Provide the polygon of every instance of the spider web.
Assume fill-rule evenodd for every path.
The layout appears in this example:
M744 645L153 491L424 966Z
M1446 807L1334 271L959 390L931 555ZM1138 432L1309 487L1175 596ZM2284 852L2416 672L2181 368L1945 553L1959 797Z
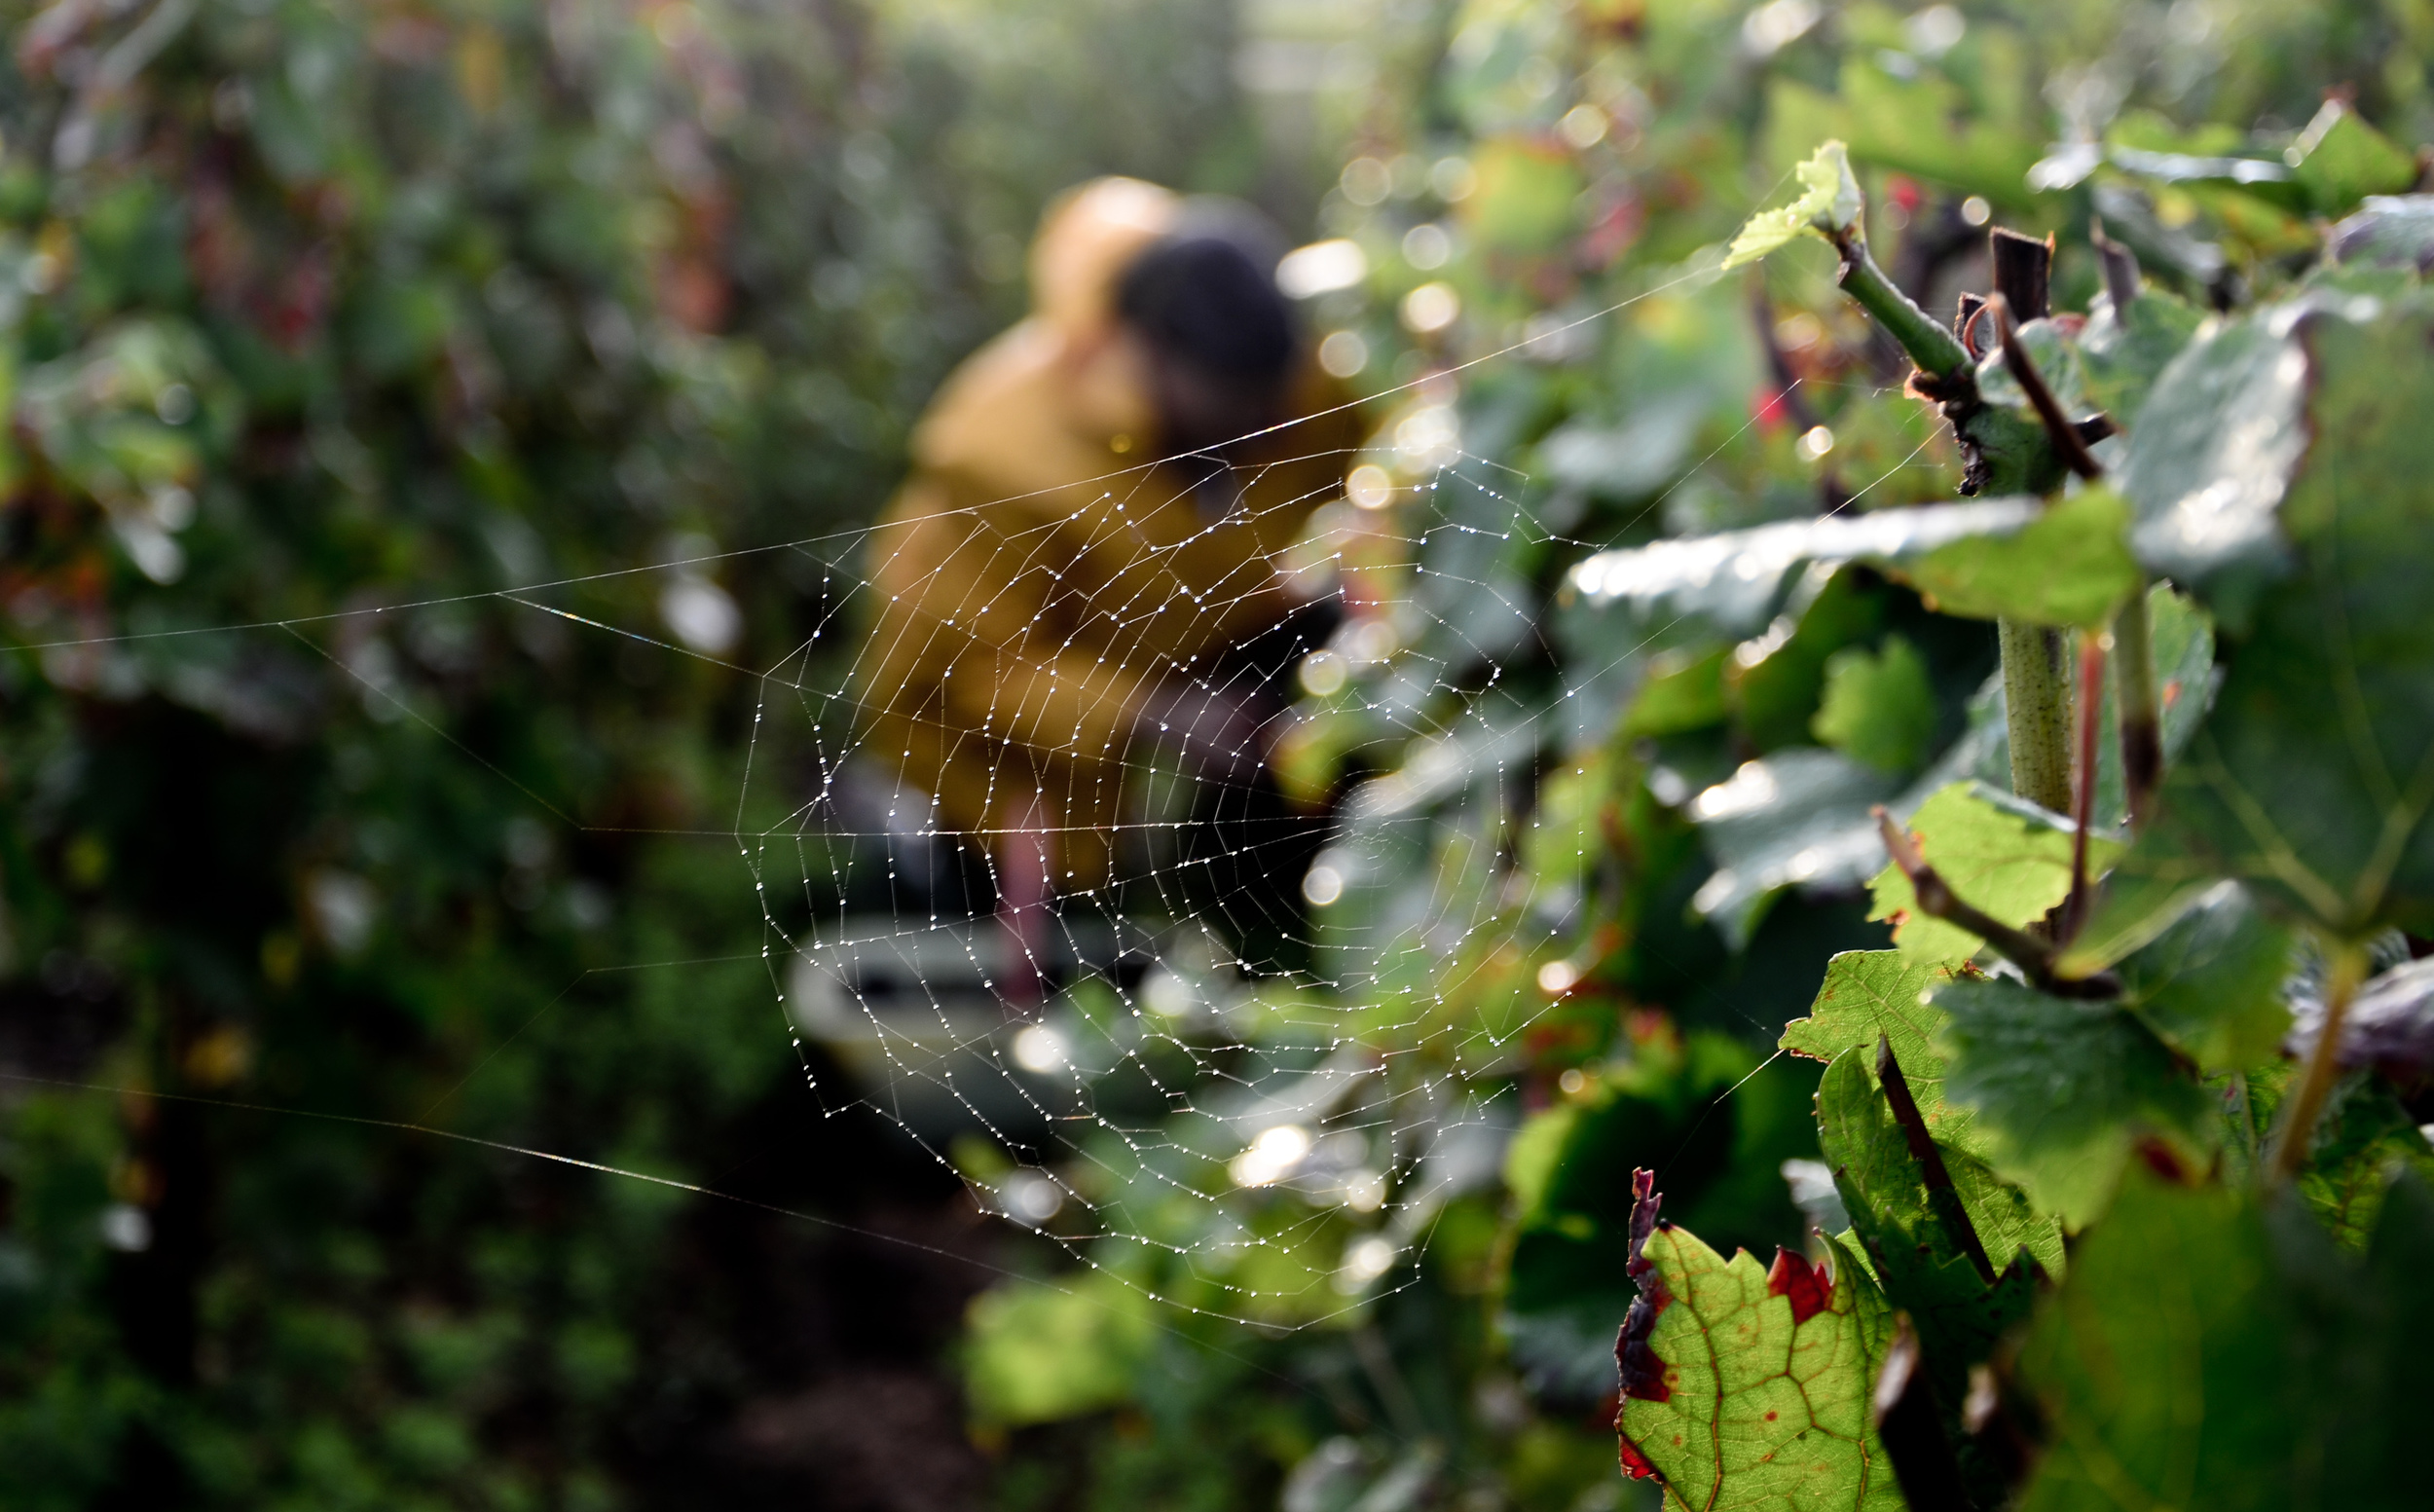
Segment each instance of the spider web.
M1304 1328L1406 1286L1449 1199L1497 1183L1518 1110L1518 1044L1563 993L1545 979L1481 1015L1468 989L1575 929L1579 893L1510 862L1533 827L1541 757L1601 732L1584 691L1672 627L1583 656L1560 654L1542 634L1539 589L1509 571L1515 543L1578 555L1604 544L1561 534L1516 471L1462 447L1458 376L1527 344L1486 353L1376 397L1390 419L1369 442L1224 462L1242 442L1294 438L1316 415L1219 448L1195 468L1151 463L1074 484L987 543L1016 576L1062 573L1058 527L1093 511L1136 521L1174 508L1199 523L1173 539L1139 541L1111 585L1023 625L1063 632L1014 670L1036 672L1091 617L1138 624L1170 608L1213 627L1256 596L1274 602L1234 630L1270 643L1265 664L1245 665L1213 631L1162 650L1136 639L1106 642L1120 673L1205 693L1267 696L1262 743L1288 747L1314 716L1362 725L1377 763L1227 839L1207 801L1245 790L1179 765L1172 735L1126 731L1098 759L1072 741L1049 749L1115 774L1115 816L1104 824L953 824L873 738L890 718L988 749L988 782L1056 809L1102 794L1053 791L997 735L1022 712L1018 691L991 703L977 728L925 716L925 686L887 680L881 582L904 559L890 533L925 524L968 539L1017 498L903 518L849 532L517 587L298 619L39 643L26 650L97 652L114 643L277 628L305 641L396 714L423 725L571 825L582 826L430 721L382 677L308 638L299 626L490 598L754 677L759 689L732 832L759 904L763 959L808 1088L828 1117L871 1110L963 1178L979 1205L1155 1303L1272 1331ZM693 582L719 560L783 549L822 563L823 613L813 633L771 667L756 669L547 602L598 580L670 572ZM1156 593L1161 562L1226 532L1264 532L1285 542L1252 555L1249 585L1233 594ZM1108 853L1107 868L1009 907L1008 844L1043 840L1051 853L1085 832ZM1291 926L1256 951L1231 905L1248 894ZM1695 268L1567 323L1557 336L1710 275ZM1332 628L1285 612L1278 580L1341 614ZM1260 485L1285 466L1315 467L1325 482L1260 498Z
M1303 1326L1400 1285L1448 1198L1494 1181L1518 1109L1490 1088L1549 994L1489 1033L1447 1013L1489 940L1529 952L1566 930L1575 900L1538 898L1527 872L1496 865L1534 786L1534 763L1563 703L1506 691L1509 662L1554 659L1535 630L1530 589L1486 569L1514 539L1569 545L1520 501L1519 475L1461 450L1452 381L1438 378L1368 451L1320 451L1329 483L1261 501L1262 467L1227 464L1197 478L1155 464L1060 492L1013 530L967 509L901 521L993 563L1000 578L1064 578L1059 547L1076 525L1193 510L1197 528L1165 543L1143 539L1122 574L1022 623L977 727L940 719L933 686L890 681L908 638L1036 594L970 602L937 563L904 574L907 530L880 526L829 554L827 616L764 682L752 742L791 732L812 753L804 782L756 759L738 805L738 836L759 899L773 981L824 1111L871 1108L962 1174L982 1205L1161 1302L1263 1327ZM1406 753L1397 769L1230 835L1206 818L1241 790L1177 765L1172 733L1124 732L1104 754L1060 740L1043 764L996 741L1055 658L1079 648L1128 677L1236 697L1282 689L1305 706L1272 702L1263 735L1289 746L1316 704ZM1160 648L1126 630L1177 611L1198 627L1223 623L1242 599L1198 594L1163 560L1210 539L1273 535L1281 522L1292 544L1254 558L1259 594L1295 581L1343 610L1332 634L1301 630L1266 667L1243 667L1204 634ZM1107 770L1120 787L1112 826L951 823L873 731L926 723L958 751L981 751L994 817L1029 800L1055 814L1107 806ZM1111 865L1027 903L1006 858L1030 846L1051 859L1074 844L1108 851ZM1255 951L1216 872L1288 919L1281 950ZM949 608L921 624L894 610L927 591ZM819 1041L843 1077L814 1074L804 1041ZM1108 1239L1137 1263L1103 1268ZM822 653L862 635L849 658ZM783 817L748 825L756 804Z

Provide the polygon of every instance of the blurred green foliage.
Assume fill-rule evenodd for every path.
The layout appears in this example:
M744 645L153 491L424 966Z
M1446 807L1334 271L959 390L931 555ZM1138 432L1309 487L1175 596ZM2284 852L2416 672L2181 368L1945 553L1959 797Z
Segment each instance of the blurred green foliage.
M1685 1228L1757 1251L1851 1217L1880 1235L1933 1221L1867 1066L1886 1005L1976 1223L2061 1273L2061 1228L2015 1188L2059 1161L2074 1219L2109 1199L2127 1150L2045 1140L2033 1093L1961 1066L1985 1119L1944 1099L1942 1038L2048 1052L2067 1069L2261 1065L2281 1036L2291 940L2245 915L2122 918L2129 1004L2098 1014L1975 983L1949 1014L1916 1001L1973 940L1901 909L1865 815L1883 801L1979 871L1956 882L2020 925L2067 891L2067 837L1959 784L2009 777L1988 612L2094 621L2134 588L2115 508L1915 553L1839 546L1811 525L1950 498L1960 459L1812 244L1719 277L1724 245L1826 137L1846 141L1884 264L1938 316L1983 276L1983 222L2059 233L2058 307L2096 299L2095 220L2141 258L2151 294L2080 333L2085 387L2125 421L2205 311L2281 290L2315 261L2321 218L2408 184L2434 125L2434 9L2414 0L1926 6L1693 0L1493 0L1376 10L1348 160L1316 226L1364 249L1367 277L1308 306L1378 406L1373 461L1402 492L1375 571L1389 638L1295 734L1298 787L1350 794L1318 946L1339 992L1270 985L1221 1004L1228 1038L1314 1076L1349 1044L1394 1117L1331 1184L1256 1183L1162 1201L1233 1137L1222 1119L1179 1114L1155 1147L1100 1129L1061 1173L1098 1215L1087 1272L1018 1240L986 1248L1017 1276L976 1300L966 1192L893 1131L815 1118L787 1047L734 830L742 766L803 768L749 677L833 621L853 586L849 543L894 481L908 423L947 365L1017 312L1022 242L1049 194L1097 170L1239 193L1266 182L1227 9L1134 0L322 6L291 0L10 9L14 63L0 79L0 327L9 405L0 670L0 1505L28 1506L960 1505L1589 1512L1655 1499L1615 1473L1610 1349L1628 1296L1628 1171L1653 1165ZM2280 1300L2348 1342L2413 1317L2385 1281L2425 1216L2380 1184L2415 1149L2403 1104L2368 1081L2344 1087L2302 1197L2366 1262L2358 1298ZM2148 1328L2096 1291L2141 1235L2185 1230L2236 1254L2240 1284L2335 1273L2231 1198L2155 1193L2137 1179L2029 1341L2052 1380ZM675 1191L436 1140L399 1123L586 1157L851 1218L915 1249L758 1227ZM2174 751L2206 709L2215 660L2206 613L2161 590L2153 602ZM1952 1289L1948 1338L2028 1311L2026 1272ZM2221 1159L2253 1165L2286 1073L2243 1083ZM2387 225L2348 287L2397 287L2418 243ZM2269 573L2207 559L2233 633ZM2206 335L2268 373L2285 336L2237 321ZM1054 1022L1104 1042L1125 1020L1076 992ZM2249 1332L2239 1357L2281 1363L2315 1336ZM1590 592L1571 571L1594 552L1649 548ZM940 1358L962 1362L967 1397L923 1396ZM1825 1059L1828 1148L1806 1115Z
M1229 76L1230 16L1122 0L1028 5L319 4L305 0L66 4L0 12L0 370L15 421L1 449L0 662L0 1506L596 1507L799 1492L745 1473L752 1411L839 1371L881 1369L881 1386L828 1411L872 1444L948 1440L943 1483L972 1480L951 1394L887 1383L937 1359L971 1282L968 1267L931 1277L781 1222L740 1230L678 1193L402 1132L387 1120L584 1156L839 1212L942 1203L956 1188L917 1154L814 1117L762 964L759 917L728 830L756 695L754 679L837 608L830 537L870 518L900 470L907 423L949 364L1021 309L1020 246L1050 194L1099 170L1219 190L1254 188L1260 144ZM847 1454L814 1481L848 1498L893 1476Z

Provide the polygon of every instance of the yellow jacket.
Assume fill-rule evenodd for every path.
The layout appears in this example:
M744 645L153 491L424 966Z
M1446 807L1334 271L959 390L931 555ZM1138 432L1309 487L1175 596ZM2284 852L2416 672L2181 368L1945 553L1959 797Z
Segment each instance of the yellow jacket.
M1337 495L1358 428L1340 389L1310 366L1296 384L1293 414L1311 418L1249 444L1233 473L1200 491L1223 498L1210 509L1175 466L1137 462L1153 412L1112 331L1113 287L1130 259L1172 226L1177 201L1152 186L1116 178L1085 186L1051 208L1033 253L1034 313L976 353L948 380L913 436L913 470L872 536L866 572L874 607L855 681L865 749L935 801L934 828L973 835L1043 828L1057 836L1054 882L1066 891L1105 880L1126 773L1146 755L1128 749L1133 716L1161 681L1191 677L1229 645L1279 619L1290 606L1277 566L1316 505Z

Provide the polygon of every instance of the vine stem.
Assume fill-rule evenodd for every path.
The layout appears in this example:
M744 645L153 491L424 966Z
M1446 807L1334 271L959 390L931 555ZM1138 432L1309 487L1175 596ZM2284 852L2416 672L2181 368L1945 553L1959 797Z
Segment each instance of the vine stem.
M2339 1054L2347 1013L2367 971L2367 952L2354 941L2343 940L2333 946L2327 972L2323 1019L2296 1089L2283 1112L2267 1167L2268 1181L2277 1184L2294 1179L2306 1161L2314 1130L2339 1071Z
M2121 748L2131 825L2142 829L2154 810L2162 765L2160 717L2153 655L2147 585L2143 580L2117 613L2113 628Z
M2061 668L2059 636L2041 627L2006 619L1998 621L2014 792L2052 812L2065 815L2072 810L2069 697ZM1929 315L1892 281L1868 252L1863 236L1854 227L1831 237L1840 257L1837 283L1900 345L1921 371L1912 381L1913 389L1945 405L1948 419L1954 407L1975 404L1973 357L1958 336ZM2027 361L2023 351L2012 362L2015 369ZM2002 328L2010 328L2008 302Z
M2006 696L2013 793L2057 815L2073 811L2069 695L2061 662L2059 633L2036 625L2008 618L1998 621L1999 645Z
M1936 380L1949 381L1972 370L1972 358L1957 336L1931 316L1898 287L1870 256L1863 236L1854 227L1831 237L1841 259L1837 277L1838 284L1897 341L1922 372Z

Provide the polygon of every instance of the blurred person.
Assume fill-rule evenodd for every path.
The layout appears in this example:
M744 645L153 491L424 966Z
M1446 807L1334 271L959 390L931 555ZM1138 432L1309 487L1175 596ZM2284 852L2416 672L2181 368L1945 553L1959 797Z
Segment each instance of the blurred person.
M868 567L875 607L857 679L866 751L899 774L899 819L909 787L930 803L929 830L969 837L987 854L1014 955L1002 989L1018 1007L1038 997L1047 917L1053 899L1115 881L1127 785L1155 763L1180 766L1199 797L1157 880L1168 907L1213 911L1235 952L1258 966L1290 965L1299 932L1299 875L1315 844L1313 821L1289 812L1263 770L1280 727L1284 679L1332 628L1329 600L1304 601L1279 566L1316 505L1337 495L1358 428L1344 392L1320 372L1273 276L1280 248L1246 208L1188 200L1135 179L1104 178L1072 191L1049 207L1030 258L1033 312L951 374L913 434L913 470L873 535Z

